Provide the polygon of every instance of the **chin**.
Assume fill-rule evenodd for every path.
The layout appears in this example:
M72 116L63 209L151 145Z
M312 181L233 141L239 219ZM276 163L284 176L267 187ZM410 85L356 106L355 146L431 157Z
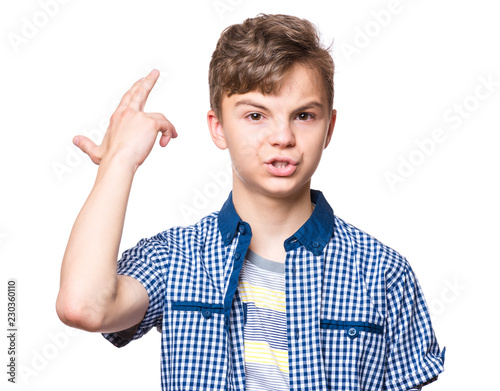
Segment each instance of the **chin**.
M294 197L300 195L305 191L309 192L310 188L310 180L305 183L271 183L263 189L262 193L266 195L271 197L282 198Z

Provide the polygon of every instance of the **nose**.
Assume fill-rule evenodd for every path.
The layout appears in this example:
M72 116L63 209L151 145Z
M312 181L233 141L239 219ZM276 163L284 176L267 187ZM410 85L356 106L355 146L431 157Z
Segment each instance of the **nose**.
M272 126L268 139L269 143L273 146L282 149L294 146L295 144L295 136L288 121L280 121Z

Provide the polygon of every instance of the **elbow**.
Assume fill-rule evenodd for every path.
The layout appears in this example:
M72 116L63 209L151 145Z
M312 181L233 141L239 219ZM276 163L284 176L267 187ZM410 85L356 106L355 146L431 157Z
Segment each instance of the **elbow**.
M65 325L75 328L90 332L99 332L102 328L102 318L95 309L88 305L66 297L59 293L56 303L56 311L59 318Z

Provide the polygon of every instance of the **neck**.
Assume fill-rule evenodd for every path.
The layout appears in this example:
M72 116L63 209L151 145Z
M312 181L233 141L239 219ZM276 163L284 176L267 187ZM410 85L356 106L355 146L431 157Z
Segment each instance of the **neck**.
M286 255L283 245L284 241L298 230L308 219L311 216L313 208L311 203L310 190L310 183L308 182L302 189L290 196L282 197L274 197L259 193L249 191L245 188L238 186L233 187L233 202L238 215L245 221L249 223L252 229L252 240L250 245L250 249L263 257L271 260L284 262Z

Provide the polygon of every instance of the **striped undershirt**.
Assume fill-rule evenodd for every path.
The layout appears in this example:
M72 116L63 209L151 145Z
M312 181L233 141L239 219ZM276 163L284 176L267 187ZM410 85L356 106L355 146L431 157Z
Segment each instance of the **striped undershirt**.
M248 249L240 276L238 288L243 301L246 307L246 320L244 334L246 390L272 391L289 390L289 376L286 313L284 264L265 259Z

